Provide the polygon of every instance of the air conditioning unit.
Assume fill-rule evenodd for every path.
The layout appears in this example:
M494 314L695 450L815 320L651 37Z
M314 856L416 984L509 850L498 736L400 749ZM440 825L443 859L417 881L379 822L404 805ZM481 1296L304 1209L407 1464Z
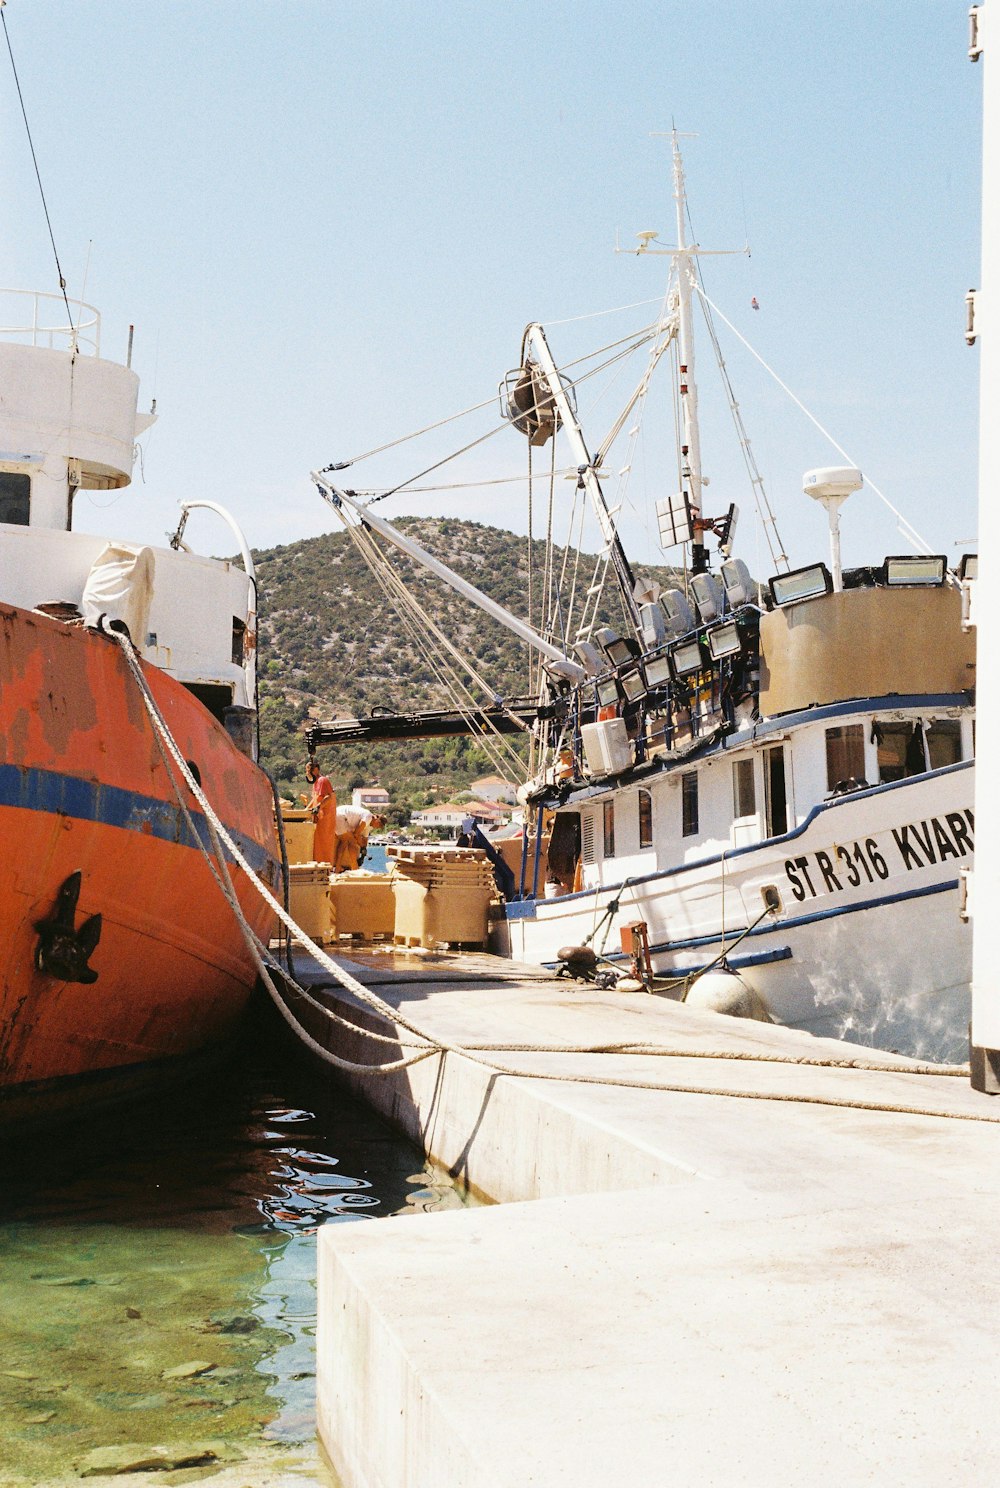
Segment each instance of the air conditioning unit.
M584 725L581 730L587 772L593 776L617 775L629 768L633 762L632 746L628 738L625 721L619 717Z

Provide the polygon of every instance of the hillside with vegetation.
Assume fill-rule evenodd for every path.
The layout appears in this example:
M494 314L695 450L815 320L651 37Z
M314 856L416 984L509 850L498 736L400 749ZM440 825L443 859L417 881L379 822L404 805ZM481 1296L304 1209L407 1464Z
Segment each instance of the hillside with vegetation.
M259 590L259 669L262 762L274 775L284 796L306 790L304 730L311 720L364 716L379 708L402 712L453 705L416 640L412 638L353 542L343 531L256 553ZM471 740L460 738L377 744L340 744L322 749L321 764L344 800L354 786L379 782L391 792L394 821L406 821L410 811L459 796L476 777L496 772L492 759ZM398 524L413 539L518 616L528 618L528 544L526 538L474 522L446 519L403 518ZM527 653L522 641L398 553L393 565L427 615L474 664L498 695L509 698L528 695ZM537 620L541 605L545 543L537 540L532 547L533 614ZM622 629L622 610L613 579L608 580L599 622ZM579 583L590 583L594 556L581 555ZM664 568L643 569L664 584L676 582L676 574ZM564 554L556 549L554 568L561 570ZM570 552L568 573L576 560Z

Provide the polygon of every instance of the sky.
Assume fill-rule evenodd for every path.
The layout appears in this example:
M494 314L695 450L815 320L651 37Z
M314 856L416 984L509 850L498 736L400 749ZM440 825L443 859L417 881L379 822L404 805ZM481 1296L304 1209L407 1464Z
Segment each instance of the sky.
M122 360L132 323L143 410L155 396L158 416L130 489L78 497L75 526L125 539L163 542L183 497L222 502L259 549L338 529L310 482L309 470L358 455L495 396L499 379L518 363L524 325L541 319L560 363L617 340L654 317L669 260L614 251L648 228L674 242L668 129L682 129L691 219L701 246L751 251L703 261L708 295L932 548L953 560L975 544L978 350L964 344L964 295L979 279L980 70L968 61L965 0L714 0L550 0L499 4L321 0L8 0L5 14L68 291L102 310L102 355ZM720 321L721 346L790 562L801 565L826 556L826 516L801 490L806 469L846 462ZM382 516L447 514L526 531L526 442L508 428L416 486L445 482L458 489L400 492L377 507ZM0 285L55 290L57 276L7 56L0 55ZM737 550L761 578L771 570L705 336L697 352L707 513L741 507ZM633 562L661 562L647 512L677 486L673 461L656 426L672 427L668 389L648 401L619 522ZM338 477L355 488L382 489L408 479L496 424L495 405L351 468ZM850 499L841 518L847 564L915 550L868 488ZM604 391L580 390L581 420L591 449L600 444L639 361ZM187 534L202 551L227 552L233 544L206 515ZM556 535L567 520L574 486L557 481ZM545 524L546 483L534 492L534 531Z

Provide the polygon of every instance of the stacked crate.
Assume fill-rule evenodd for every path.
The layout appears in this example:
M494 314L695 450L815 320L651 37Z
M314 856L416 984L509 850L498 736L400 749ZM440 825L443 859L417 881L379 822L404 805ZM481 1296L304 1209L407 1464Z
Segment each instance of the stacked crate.
M362 869L336 874L330 880L329 895L338 935L368 941L392 938L394 930L395 906L392 883L389 876Z
M490 901L496 895L492 867L484 852L477 849L447 848L389 848L389 855L395 905L394 940L399 945L429 948L441 945L482 948L487 942Z
M329 897L330 865L309 862L289 864L289 911L296 924L315 942L329 941L336 934L334 913Z

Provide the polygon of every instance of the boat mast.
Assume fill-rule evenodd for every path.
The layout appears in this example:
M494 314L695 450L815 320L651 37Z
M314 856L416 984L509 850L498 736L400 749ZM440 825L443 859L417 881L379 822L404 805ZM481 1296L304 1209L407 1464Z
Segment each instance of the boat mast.
M695 378L695 353L691 291L695 250L687 241L685 180L678 133L676 129L671 132L677 245L672 255L677 279L680 363L679 367L683 441L681 448L681 466L682 488L687 498L695 534L693 553L695 571L703 565L698 561L704 550L698 540L698 528L694 525L701 517L702 477L697 389Z

